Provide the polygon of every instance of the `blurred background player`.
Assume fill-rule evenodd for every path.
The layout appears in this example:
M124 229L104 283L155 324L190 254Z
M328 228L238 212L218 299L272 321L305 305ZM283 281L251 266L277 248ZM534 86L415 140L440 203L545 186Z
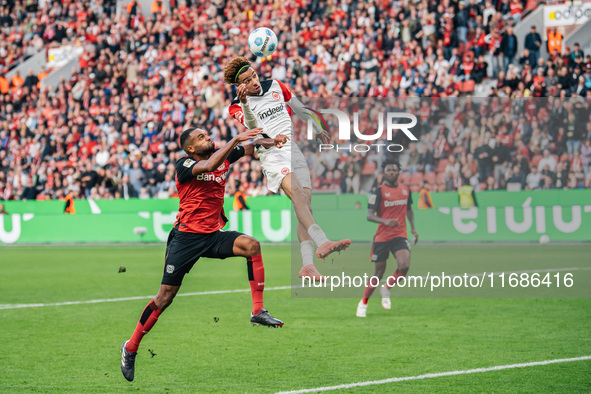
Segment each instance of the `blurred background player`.
M239 184L238 186L238 190L236 192L234 196L233 209L236 210L248 210L249 208L247 205L247 197L245 193L245 189L243 184Z
M181 148L188 154L176 162L176 184L179 195L179 213L168 238L163 277L158 294L146 306L131 338L121 344L121 369L125 378L131 382L134 378L135 360L138 348L143 337L156 323L160 314L170 305L180 288L183 279L200 257L224 259L228 257L239 256L246 257L253 307L250 321L252 325L274 327L283 326L283 322L271 316L263 307L264 269L259 241L251 237L235 231L221 231L227 221L223 208L226 177L232 163L244 156L252 154L254 150L254 143L242 145L238 144L254 138L261 133L262 129L249 130L234 137L229 143L217 150L213 141L207 132L201 129L194 128L183 131L180 137ZM281 135L273 139L256 139L257 143L267 147L275 145L281 146L288 138Z
M419 239L414 227L414 218L411 194L409 187L398 182L400 171L400 166L397 162L387 161L383 164L384 174L384 182L369 195L367 219L373 222L379 223L376 233L373 239L371 254L371 261L375 263L375 270L373 275L381 279L385 271L387 259L391 251L397 262L397 267L392 276L388 277L385 285L380 286L380 291L382 298L382 306L387 310L391 309L390 288L394 286L399 276L406 276L410 263L410 244L407 238L406 218L408 217L415 245ZM368 301L376 287L369 285L364 290L363 299L359 302L356 313L357 317L366 317Z
M351 244L351 240L330 241L312 216L311 205L311 189L310 172L303 154L295 144L289 142L282 148L273 147L256 151L259 156L264 174L267 178L267 188L276 194L281 187L287 196L292 200L298 221L298 238L301 243L301 251L303 266L299 273L299 277L307 277L313 280L322 280L323 276L318 271L313 264L314 244L318 247L315 255L323 260L333 252L344 250ZM287 108L288 104L295 114L306 120L308 115L302 104L282 82L275 80L260 81L257 74L246 57L239 57L229 61L224 70L224 81L237 86L237 96L232 102L229 108L230 115L238 120L247 128L262 127L264 137L273 137L282 134L291 137L293 125ZM321 130L314 129L321 139L329 136Z

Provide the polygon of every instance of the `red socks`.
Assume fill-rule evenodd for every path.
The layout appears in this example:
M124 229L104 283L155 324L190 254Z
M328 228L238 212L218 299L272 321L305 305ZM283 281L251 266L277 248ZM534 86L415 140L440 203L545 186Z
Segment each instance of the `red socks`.
M386 287L389 291L397 281L399 277L404 276L406 274L402 274L396 269L392 276L388 277L386 280ZM370 285L366 286L366 287L364 291L363 298L362 297L363 304L367 305L369 299L377 286L375 287Z
M386 285L387 289L390 290L397 281L399 277L404 276L406 275L401 273L400 273L398 269L396 269L392 276L387 278Z
M375 287L370 284L367 285L364 291L363 298L362 297L363 304L367 305L369 299L376 288L377 286Z
M132 336L126 346L126 349L130 352L137 352L140 343L144 335L147 334L156 323L160 314L163 312L158 309L153 299L152 299L148 305L145 308L138 323Z
M253 305L253 314L257 314L261 312L261 308L263 308L263 301L264 279L265 279L263 262L261 253L260 254L247 258L247 267Z

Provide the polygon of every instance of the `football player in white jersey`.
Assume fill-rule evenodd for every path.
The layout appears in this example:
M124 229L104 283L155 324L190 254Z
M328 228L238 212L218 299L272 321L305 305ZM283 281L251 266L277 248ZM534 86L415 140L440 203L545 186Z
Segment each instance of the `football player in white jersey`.
M267 178L267 188L276 194L281 188L292 201L298 221L298 238L301 243L303 266L299 273L299 277L307 277L313 280L320 280L324 278L313 265L314 246L317 245L316 256L324 259L333 252L344 250L351 244L351 240L330 241L312 216L311 205L311 187L310 172L304 157L297 146L289 141L280 148L272 147L268 149L261 148L257 150L264 174ZM242 56L229 61L224 70L224 82L237 86L237 96L232 102L229 108L230 115L238 120L247 128L263 127L262 136L273 138L280 133L292 139L293 135L293 125L287 106L289 105L293 112L304 120L308 119L303 105L282 82L275 80L260 81L249 60ZM314 131L320 135L323 131L318 128Z

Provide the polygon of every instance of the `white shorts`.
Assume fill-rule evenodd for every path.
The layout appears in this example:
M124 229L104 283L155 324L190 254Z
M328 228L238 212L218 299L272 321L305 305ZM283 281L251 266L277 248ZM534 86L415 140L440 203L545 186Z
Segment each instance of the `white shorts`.
M303 187L311 189L311 185L310 172L304 156L301 152L298 147L290 144L280 149L275 147L259 152L259 156L261 163L263 173L267 178L267 188L271 191L275 193L279 192L283 178L288 174L292 172L296 175L299 181Z

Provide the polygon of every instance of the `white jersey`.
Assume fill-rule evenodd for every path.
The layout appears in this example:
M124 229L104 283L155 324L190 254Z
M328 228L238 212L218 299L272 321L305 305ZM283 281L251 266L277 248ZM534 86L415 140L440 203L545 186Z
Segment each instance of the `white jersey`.
M269 80L265 81L261 81L261 91L259 96L247 96L247 102L257 121L257 127L263 127L262 137L274 138L280 134L286 135L292 140L292 122L290 114L287 107L292 98L292 94L289 88L281 82L276 80ZM242 107L238 98L235 98L229 108L230 115L238 120L246 127Z
M275 138L279 133L287 136L291 139L285 143L282 148L272 147L267 149L261 148L257 151L262 167L263 172L267 179L267 186L270 191L277 193L280 189L283 178L290 173L294 172L302 186L311 189L310 173L303 155L296 144L290 144L293 137L293 127L291 117L287 107L290 103L293 96L289 88L279 81L275 80L261 81L261 92L259 96L247 96L248 104L255 117L258 126L263 128L262 138ZM230 115L238 120L246 127L243 110L239 100L235 98L229 108Z

